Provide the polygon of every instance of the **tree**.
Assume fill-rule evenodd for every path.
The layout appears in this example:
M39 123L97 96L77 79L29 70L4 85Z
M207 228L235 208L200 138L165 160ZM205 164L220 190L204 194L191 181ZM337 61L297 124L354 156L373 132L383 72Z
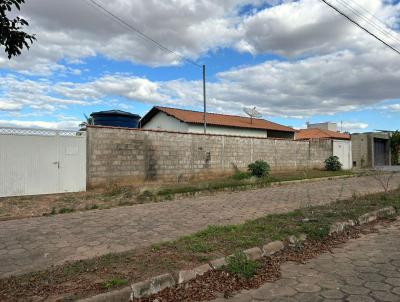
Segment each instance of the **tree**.
M391 147L392 159L392 163L396 165L399 164L400 143L400 131L398 130L391 134Z
M5 51L10 59L14 56L20 55L25 46L28 50L35 39L36 41L35 35L31 35L22 30L24 27L29 26L28 22L24 19L18 16L12 19L7 16L7 13L10 13L14 7L19 11L21 4L25 3L25 0L0 0L0 45L5 46Z

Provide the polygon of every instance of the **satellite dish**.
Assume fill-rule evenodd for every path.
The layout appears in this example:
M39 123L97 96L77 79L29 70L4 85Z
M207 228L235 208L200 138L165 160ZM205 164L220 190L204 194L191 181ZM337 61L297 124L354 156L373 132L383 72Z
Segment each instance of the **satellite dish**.
M261 118L262 116L262 114L256 110L256 107L252 107L254 108L244 108L243 110L246 114L250 116L251 120L251 124L252 123L252 119L255 118Z

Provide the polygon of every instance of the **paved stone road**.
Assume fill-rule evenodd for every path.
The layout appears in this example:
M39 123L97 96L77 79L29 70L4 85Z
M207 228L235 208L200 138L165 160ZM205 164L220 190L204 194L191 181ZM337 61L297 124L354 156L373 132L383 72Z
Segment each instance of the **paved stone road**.
M366 194L382 191L382 187L374 177L358 177L345 179L327 180L309 183L301 183L234 193L219 193L215 195L184 199L162 203L157 203L83 212L46 217L33 218L0 222L0 277L43 269L70 260L84 259L112 252L120 252L171 239L200 230L210 224L223 224L240 223L270 213L284 212L308 205L323 204L350 197L354 194ZM393 187L400 185L400 174L392 179Z
M258 289L243 292L230 299L217 299L212 302L255 302L267 301L276 302L280 301L291 302L345 301L354 302L391 301L400 301L400 219L388 228L380 227L379 233L369 234L358 239L352 240L341 247L334 249L332 254L326 253L304 265L293 263L287 263L282 266L282 278L274 283L267 283Z

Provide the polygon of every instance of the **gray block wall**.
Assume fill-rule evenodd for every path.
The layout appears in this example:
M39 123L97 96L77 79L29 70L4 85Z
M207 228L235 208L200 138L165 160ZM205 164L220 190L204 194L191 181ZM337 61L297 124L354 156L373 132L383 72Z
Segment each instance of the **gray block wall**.
M180 181L193 178L210 178L233 173L235 167L245 170L248 164L256 160L262 159L269 163L274 171L284 171L317 168L323 167L324 160L332 154L332 140L318 140L310 142L256 138L181 133L145 130L111 128L99 127L88 127L88 172L88 186L93 187L111 183L126 183L134 181L142 182L147 181Z

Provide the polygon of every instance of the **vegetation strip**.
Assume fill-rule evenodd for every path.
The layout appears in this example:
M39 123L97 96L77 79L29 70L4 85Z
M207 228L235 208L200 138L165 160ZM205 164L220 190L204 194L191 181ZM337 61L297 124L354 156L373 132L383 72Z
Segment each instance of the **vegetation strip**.
M123 283L132 284L159 275L175 272L183 268L187 270L210 262L214 265L213 259L219 259L219 265L224 265L221 260L222 255L230 255L254 247L260 247L277 240L284 241L287 237L294 248L301 246L301 242L293 238L300 238L303 233L311 240L318 241L328 236L332 226L336 223L356 219L366 213L390 206L400 209L400 190L363 197L355 197L347 201L342 201L325 206L307 207L288 213L270 215L238 225L222 226L210 226L206 229L190 236L183 237L175 241L154 245L150 247L119 254L111 254L89 260L80 261L58 266L46 271L12 277L0 280L0 301L13 301L34 298L55 300L60 299L74 300L94 295L123 286Z
M255 275L259 264L254 260L259 260L264 256L269 257L285 249L284 241L275 241L264 246L262 251L259 247L254 247L228 256L224 258L225 264L217 269L224 269L236 275L249 279ZM212 265L205 264L190 270L178 271L178 280L176 283L171 274L155 277L140 283L133 284L130 299L146 297L157 294L167 288L172 288L179 284L186 283L194 279L199 276L202 276L213 269ZM361 215L356 221L352 220L341 222L337 222L330 226L329 237L334 234L338 235L343 232L356 225L361 225L377 221L378 219L392 217L396 215L396 210L393 206L389 206ZM307 235L303 234L298 237L292 236L288 237L286 241L291 249L299 249L298 245L303 245ZM119 294L118 290L115 294Z
M49 195L31 196L12 197L0 198L0 221L42 216L49 216L61 214L65 214L78 211L101 210L115 207L128 206L150 202L160 202L189 197L195 195L205 195L216 192L227 191L242 191L286 184L326 180L333 179L369 175L365 173L360 173L356 174L348 171L336 171L306 170L287 173L280 173L260 178L252 177L246 172L236 172L235 175L223 178L206 181L199 181L195 184L181 183L183 184L170 184L161 186L151 185L144 190L133 186L120 186L112 185L100 190L76 193L70 193Z

